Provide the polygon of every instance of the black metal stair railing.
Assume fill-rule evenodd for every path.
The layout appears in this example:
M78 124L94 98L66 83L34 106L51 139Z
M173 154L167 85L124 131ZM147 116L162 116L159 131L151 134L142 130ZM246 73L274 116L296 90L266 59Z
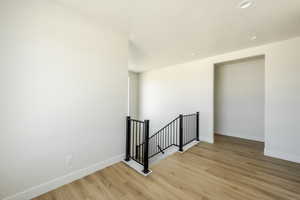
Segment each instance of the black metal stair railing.
M149 129L149 120L142 121L138 120L132 119L128 116L126 120L126 156L125 161L130 161L131 159L144 166L144 170L142 171L146 174L149 173L149 163L148 152L149 146L148 148Z
M151 158L160 153L164 153L164 151L172 146L179 146L179 129L180 117L177 117L150 137L149 140L149 158Z
M144 166L144 173L149 173L149 159L161 153L164 154L165 150L173 146L179 147L179 151L183 151L183 147L188 144L196 140L199 141L199 112L187 115L180 115L173 120L155 133L149 137L149 120L141 121L132 119L129 117L127 117L126 134L126 156L125 161L133 160Z
M197 123L199 120L199 113L197 113L195 114L183 115L182 118L183 140L182 138L183 143L183 147L184 146L190 143L196 139L200 140L199 139L199 135L198 137L199 130L196 129L199 129L199 124Z

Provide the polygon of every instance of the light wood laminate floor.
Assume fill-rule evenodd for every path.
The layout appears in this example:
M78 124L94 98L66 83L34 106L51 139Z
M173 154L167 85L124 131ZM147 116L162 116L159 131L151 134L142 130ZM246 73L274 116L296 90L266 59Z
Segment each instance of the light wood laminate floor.
M128 167L124 163L119 163L79 180L34 199L35 200L142 200L144 199L149 200L300 200L300 165L298 164L281 160L263 156L263 143L217 135L215 137L215 144L200 143L183 154L177 153L163 160L150 168L154 171L149 177L144 177Z

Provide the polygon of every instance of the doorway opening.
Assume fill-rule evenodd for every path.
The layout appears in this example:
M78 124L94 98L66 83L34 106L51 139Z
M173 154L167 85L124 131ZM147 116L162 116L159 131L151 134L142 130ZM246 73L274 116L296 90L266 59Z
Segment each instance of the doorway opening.
M265 89L265 56L257 56L255 57L247 58L215 64L214 70L214 130L215 136L226 136L255 141L262 143L264 143L265 137Z

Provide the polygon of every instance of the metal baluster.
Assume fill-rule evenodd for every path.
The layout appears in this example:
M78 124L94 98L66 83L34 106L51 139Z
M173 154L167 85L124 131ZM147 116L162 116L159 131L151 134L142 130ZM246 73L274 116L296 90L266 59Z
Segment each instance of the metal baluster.
M142 144L140 148L141 148L142 155L141 158L142 156L142 161L144 161L144 149L145 135L144 127L145 125L146 124L142 123L142 128L141 126L142 130Z
M162 135L161 140L162 138L161 147L164 145L164 129L163 129L162 133L161 137Z
M183 117L183 145L184 147L186 134L185 126L186 122L185 124L186 119L187 118Z
M189 125L191 125L191 117L189 117L188 121L188 125L189 137L188 141L190 141L191 137L191 128L193 128Z
M134 148L133 150L134 146L134 121L131 121L132 131L132 132L131 136L132 134L131 138L132 142L131 145L132 143L131 148L131 156L134 160Z
M178 140L178 132L179 134L178 128L178 124L179 120L176 120L176 136L175 141L176 139L176 145L179 145Z
M184 145L187 143L188 139L188 117L185 117L185 129L186 129L185 133L186 131L185 136L185 140Z
M170 142L172 146L173 144L173 131L174 121L171 126L171 142Z
M168 129L164 128L164 147L163 148L167 147L166 146L166 141L167 143L166 138L167 130Z
M140 145L139 147L140 143L140 123L137 123L138 130L137 139L137 148L138 146L137 151L136 155L137 154L136 156L140 162L139 151Z
M156 140L155 151L156 154L157 150L158 146L157 148L158 142L158 136L156 134L155 138Z
M175 122L174 124L175 120L172 124L171 135L172 146L174 143L174 132L173 129L174 131L174 126Z
M167 139L167 143L166 147L170 146L169 145L169 126L167 126L167 134L166 135Z

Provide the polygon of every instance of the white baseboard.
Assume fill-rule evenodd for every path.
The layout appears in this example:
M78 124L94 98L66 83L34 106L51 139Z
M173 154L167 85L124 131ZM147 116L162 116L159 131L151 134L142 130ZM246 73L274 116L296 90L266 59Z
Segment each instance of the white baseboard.
M107 160L100 162L86 168L81 169L73 172L61 177L59 177L50 181L28 189L22 192L15 194L15 195L4 198L3 200L29 200L36 197L46 193L66 184L70 183L74 181L82 178L95 172L105 168L123 160L124 156L124 154L123 154L111 158Z
M267 156L277 158L284 160L285 160L293 162L300 163L300 156L298 155L291 154L289 153L276 150L272 150L265 148L264 151L264 155Z
M251 140L255 141L264 142L264 137L263 139L259 137L253 136L242 136L236 135L229 133L222 133L216 132L216 134L227 136L239 138L244 139Z
M200 135L200 139L199 137L201 143L202 142L206 142L212 144L214 143L214 138L212 137L204 137Z
M183 152L179 152L179 153L183 153L190 149L191 148L199 143L201 141L193 141L183 147Z

